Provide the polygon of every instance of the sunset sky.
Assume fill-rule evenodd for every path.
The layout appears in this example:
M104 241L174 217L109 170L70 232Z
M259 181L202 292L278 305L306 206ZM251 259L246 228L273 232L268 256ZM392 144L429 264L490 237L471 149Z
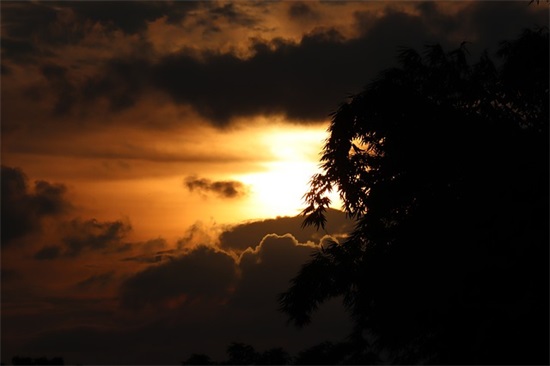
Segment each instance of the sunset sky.
M205 353L220 361L225 357L225 347L233 341L249 343L259 350L282 346L291 354L325 340L344 340L351 325L338 300L324 305L309 327L300 330L286 324L285 316L277 312L277 298L313 250L329 237L338 240L353 226L340 211L330 212L327 231L300 230L302 199L311 175L318 171L318 161L331 112L383 69L392 66L401 47L419 48L439 42L447 51L466 41L473 63L485 49L493 56L500 41L517 37L523 28L548 24L548 4L530 5L528 1L501 2L344 2L322 1L292 2L213 1L197 2L1 2L2 319L1 360L9 363L14 355L64 357L67 363L104 364L176 364L194 353ZM338 193L333 194L334 208L339 208Z

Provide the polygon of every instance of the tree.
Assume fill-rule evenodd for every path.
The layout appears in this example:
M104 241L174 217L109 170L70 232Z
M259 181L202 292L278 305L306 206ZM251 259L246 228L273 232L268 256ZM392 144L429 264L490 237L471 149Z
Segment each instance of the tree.
M229 358L226 364L235 365L253 365L257 364L260 357L260 354L250 345L242 343L234 342L227 347L227 353Z
M313 177L307 194L304 224L324 227L324 213L331 203L326 194L335 188L339 192L347 214L358 221L345 242L319 249L293 280L290 288L280 296L281 308L298 327L307 324L316 308L328 298L343 295L344 304L353 316L354 328L350 337L367 349L372 348L390 355L390 362L540 364L548 364L548 224L549 180L548 121L548 28L524 31L517 40L502 43L498 55L501 61L495 64L486 53L470 66L465 45L446 53L439 45L427 46L423 54L406 48L399 53L399 66L385 70L360 93L353 96L332 115L328 138L321 158L323 173Z
M269 349L262 353L258 360L258 365L286 365L291 363L291 358L289 354L283 349L279 347L275 348Z
M298 354L294 361L294 364L301 365L326 365L349 364L355 364L364 365L378 363L378 358L373 354L357 354L357 348L350 342L341 342L337 343L327 342L322 342L322 343L315 345L300 352Z

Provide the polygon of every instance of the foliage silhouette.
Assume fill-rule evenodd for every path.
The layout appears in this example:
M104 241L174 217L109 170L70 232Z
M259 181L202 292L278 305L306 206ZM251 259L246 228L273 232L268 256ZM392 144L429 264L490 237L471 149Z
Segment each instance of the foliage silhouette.
M363 365L380 363L378 357L372 353L357 353L357 347L349 342L332 343L327 341L313 346L298 353L294 360L293 364L302 365L326 365L349 364L359 364Z
M228 360L221 364L238 365L285 365L291 363L291 358L288 353L281 348L273 348L260 353L255 350L253 346L244 343L232 342L227 348L227 355L229 356Z
M370 364L378 363L379 360L375 354L371 353L357 353L357 346L349 342L332 343L327 341L308 348L298 353L296 357L291 357L284 349L279 347L269 349L261 353L256 351L253 346L243 343L231 343L227 348L228 359L222 362L214 362L208 355L192 353L187 360L181 362L182 365L275 365L302 364Z
M274 348L264 351L260 356L258 362L259 365L284 365L291 364L292 359L288 353L283 349L279 347Z
M464 42L457 50L446 52L438 45L428 45L422 54L412 49L402 49L398 57L400 66L386 70L334 113L321 160L323 173L314 176L307 194L304 224L324 227L324 213L331 203L325 195L334 189L339 192L347 214L358 221L345 243L331 245L316 252L293 280L290 288L280 296L280 307L298 327L307 324L320 303L339 294L355 320L350 338L366 355L371 348L388 355L387 362L404 363L475 364L548 364L548 253L548 184L549 180L548 115L548 28L524 30L517 40L502 43L498 53L499 63L493 62L486 52L470 66Z
M231 365L250 365L257 364L258 360L261 356L255 350L252 346L247 344L235 342L228 346L227 351L229 358L227 363Z

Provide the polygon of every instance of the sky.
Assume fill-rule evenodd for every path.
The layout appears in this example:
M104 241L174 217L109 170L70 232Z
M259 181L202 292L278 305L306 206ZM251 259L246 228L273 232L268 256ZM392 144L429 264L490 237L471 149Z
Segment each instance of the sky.
M448 51L466 42L473 63L485 49L493 56L500 41L517 37L523 28L548 24L548 6L527 1L383 2L288 1L120 2L1 2L1 101L2 224L1 251L1 361L10 363L12 356L63 357L67 363L98 364L176 364L194 353L205 353L221 361L230 342L250 343L259 351L281 346L292 354L323 341L342 341L350 330L351 322L338 299L323 305L310 326L296 330L277 309L277 298L314 250L330 240L342 240L353 225L340 210L330 211L326 230L302 229L300 213L310 177L319 171L319 159L331 113L352 94L357 93L383 69L394 65L399 49L439 43ZM335 210L340 208L336 191L331 196Z

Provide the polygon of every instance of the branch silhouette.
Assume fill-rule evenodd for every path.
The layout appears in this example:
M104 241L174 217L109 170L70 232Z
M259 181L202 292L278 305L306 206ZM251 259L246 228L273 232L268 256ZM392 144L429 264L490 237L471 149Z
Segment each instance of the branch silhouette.
M306 196L305 224L324 227L324 213L330 204L324 195L333 188L338 190L347 214L358 221L346 242L321 249L302 268L287 291L280 296L280 308L298 327L307 324L318 306L330 297L341 296L355 323L350 337L360 347L353 352L366 355L373 350L388 355L388 363L548 364L548 222L549 183L548 134L548 28L526 29L517 40L502 42L496 63L485 52L475 64L469 64L466 43L447 53L438 45L427 45L423 52L405 48L398 53L399 67L384 70L358 94L354 95L333 114L321 160L323 173L313 177Z

